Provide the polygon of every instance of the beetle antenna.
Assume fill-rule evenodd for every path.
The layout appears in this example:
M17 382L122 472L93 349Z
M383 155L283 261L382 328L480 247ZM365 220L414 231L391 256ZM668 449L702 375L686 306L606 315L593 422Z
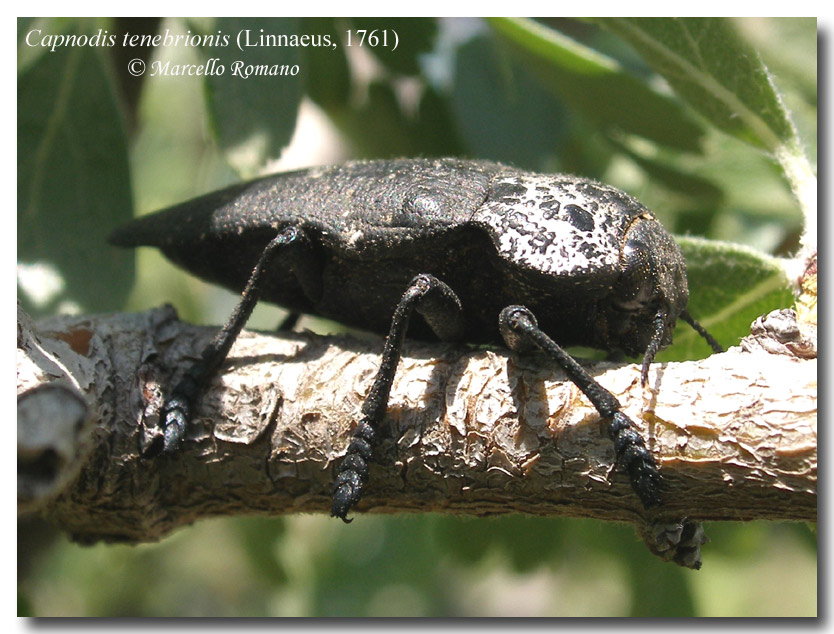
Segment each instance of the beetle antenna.
M720 353L725 352L723 348L712 335L705 330L686 310L681 312L680 317L682 319L688 324L702 337L703 337L712 348L715 353Z

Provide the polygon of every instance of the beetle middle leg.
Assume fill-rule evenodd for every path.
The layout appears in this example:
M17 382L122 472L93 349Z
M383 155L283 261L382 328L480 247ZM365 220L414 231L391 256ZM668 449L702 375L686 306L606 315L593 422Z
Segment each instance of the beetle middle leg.
M503 337L509 348L521 352L538 347L554 360L566 373L570 379L588 398L601 415L608 420L608 434L614 442L617 462L629 475L632 487L646 509L659 505L661 500L660 490L662 484L659 467L631 420L622 412L620 403L609 391L604 388L565 351L540 329L531 311L521 306L510 306L501 311L499 325Z
M347 514L361 497L363 487L368 475L368 464L370 460L378 426L387 409L388 402L410 317L414 310L418 311L441 340L456 340L462 335L463 324L461 303L454 291L442 281L428 274L419 274L412 280L395 309L390 328L384 347L380 367L370 391L362 406L362 417L354 432L346 454L337 471L337 476L334 483L331 516L338 517L348 523Z
M190 365L177 383L164 403L160 413L163 434L161 438L157 437L144 451L144 457L151 457L160 453L174 453L182 445L196 399L225 359L235 340L248 320L259 298L265 270L279 253L289 253L292 260L292 250L304 250L305 235L298 227L288 226L267 244L252 272L238 304L226 324L202 352L200 358Z

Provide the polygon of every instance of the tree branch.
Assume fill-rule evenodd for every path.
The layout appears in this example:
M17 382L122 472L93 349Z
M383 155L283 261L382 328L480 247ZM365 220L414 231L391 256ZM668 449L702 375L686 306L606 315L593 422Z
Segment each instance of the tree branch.
M580 392L542 357L448 345L409 343L401 364L360 512L427 511L484 515L511 512L588 517L637 523L680 517L709 520L817 520L816 360L771 352L749 344L699 361L653 365L648 388L641 388L639 366L596 363L589 370L619 398L660 462L667 487L663 508L646 516L624 475L613 468L614 448L602 431L599 416ZM146 460L139 453L155 433L164 390L215 332L179 322L170 306L137 314L52 318L39 323L37 333L22 311L18 322L18 498L20 511L37 511L80 541L155 541L175 528L214 515L320 512L328 510L334 467L345 450L364 397L376 373L381 340L296 333L277 335L244 332L197 408L197 418L181 455Z

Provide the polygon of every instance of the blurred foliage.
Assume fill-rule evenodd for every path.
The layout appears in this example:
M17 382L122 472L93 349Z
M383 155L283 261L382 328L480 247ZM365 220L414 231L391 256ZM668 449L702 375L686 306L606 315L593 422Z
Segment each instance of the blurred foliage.
M169 300L185 319L207 323L223 322L236 298L177 272L156 253L141 251L136 259L105 245L106 232L125 220L252 175L283 153L280 168L348 158L457 155L502 161L532 170L580 173L616 185L641 199L675 233L699 236L680 240L689 265L690 309L726 345L733 345L757 315L792 302L777 258L795 252L804 220L774 156L774 144L793 142L816 164L816 23L815 19L677 20L359 19L36 19L18 19L18 217L19 297L31 313L144 309ZM810 615L816 613L816 536L804 524L711 524L703 571L694 574L653 558L628 527L591 521L510 516L486 520L426 515L394 517L362 516L348 529L326 517L243 518L203 521L154 545L77 547L29 519L19 530L19 613L41 615L333 615L337 616L404 615ZM237 34L247 28L254 39L261 34L328 36L334 46L237 47ZM25 37L37 28L39 36L114 34L116 47L30 47ZM230 35L209 45L121 47L125 34L205 36ZM297 74L243 79L230 73L232 61L299 68ZM687 359L709 354L704 344L682 329L664 359ZM154 61L194 69L213 57L225 65L225 74L151 74ZM280 321L280 309L259 308L250 325L268 329ZM329 121L324 137L303 136L301 121ZM126 70L129 59L142 59L149 71L134 78ZM727 103L743 104L743 117Z

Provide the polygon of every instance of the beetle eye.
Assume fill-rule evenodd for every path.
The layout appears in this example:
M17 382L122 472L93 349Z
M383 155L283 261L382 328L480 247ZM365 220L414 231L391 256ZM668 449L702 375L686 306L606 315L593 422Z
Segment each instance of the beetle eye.
M647 354L650 360L657 350L671 342L671 333L678 316L685 307L688 300L685 261L673 239L653 217L641 216L632 222L627 231L620 254L620 277L613 291L612 304L620 314L609 316L612 331L617 332L624 350Z

